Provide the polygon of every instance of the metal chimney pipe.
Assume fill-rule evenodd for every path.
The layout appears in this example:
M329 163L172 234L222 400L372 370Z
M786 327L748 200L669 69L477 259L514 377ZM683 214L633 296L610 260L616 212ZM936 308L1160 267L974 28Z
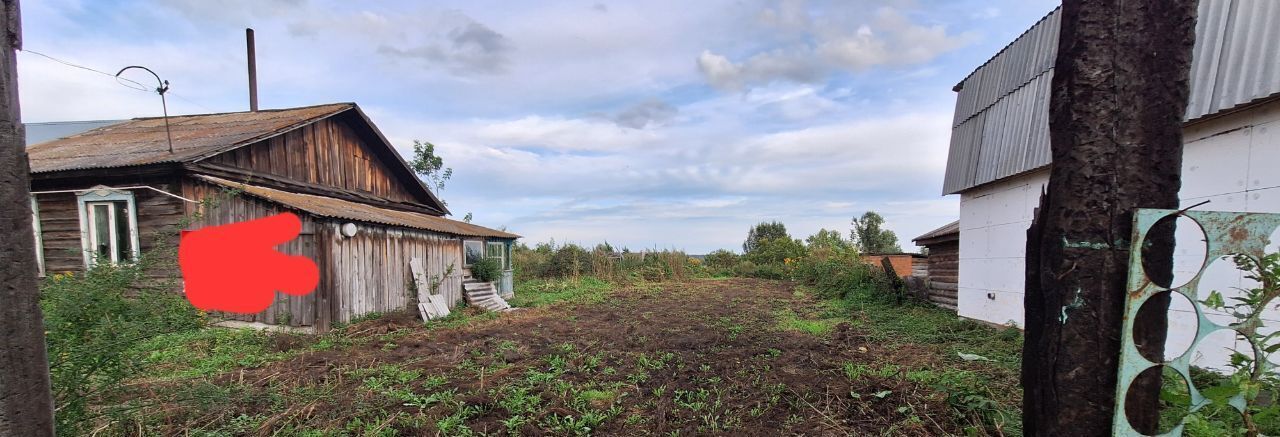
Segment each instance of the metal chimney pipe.
M258 111L257 79L254 33L253 28L246 28L245 32L246 36L249 92L250 111L254 112Z

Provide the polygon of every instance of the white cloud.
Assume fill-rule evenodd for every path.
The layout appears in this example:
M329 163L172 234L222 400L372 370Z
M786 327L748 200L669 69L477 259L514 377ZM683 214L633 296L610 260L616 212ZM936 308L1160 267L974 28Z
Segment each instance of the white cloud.
M835 71L861 72L877 66L905 66L925 63L944 53L962 46L972 39L971 34L950 34L943 25L922 25L913 22L896 9L888 7L879 8L870 22L852 23L838 16L813 18L800 2L784 0L778 9L766 9L761 20L768 24L805 33L798 43L755 53L738 62L709 50L704 50L697 58L697 66L708 82L718 88L731 90L783 81L806 83L822 82Z
M529 116L507 121L483 122L476 127L475 139L488 144L505 147L533 147L550 149L558 152L581 151L601 151L633 149L658 140L661 136L653 132L624 128L614 123L603 120L553 118L538 116Z
M750 225L765 219L783 220L798 238L822 228L847 230L849 217L867 210L879 210L904 240L954 219L955 201L938 197L949 132L950 85L915 85L906 79L963 74L936 60L968 35L930 21L931 13L907 1L856 0L809 4L803 1L743 0L623 2L547 2L534 7L512 3L495 7L452 0L423 4L304 1L265 4L201 21L197 8L100 8L70 0L51 0L24 9L29 47L112 72L129 63L149 66L174 83L174 92L210 108L171 98L171 113L241 110L245 106L242 21L258 30L259 77L264 108L356 100L404 154L411 139L434 141L456 174L443 194L458 215L474 211L477 223L507 227L533 241L566 238L585 243L607 240L633 247L684 247L696 252L736 247ZM24 119L40 121L157 115L156 95L129 90L105 77L19 54ZM707 92L706 81L743 93ZM853 81L840 72L868 70Z

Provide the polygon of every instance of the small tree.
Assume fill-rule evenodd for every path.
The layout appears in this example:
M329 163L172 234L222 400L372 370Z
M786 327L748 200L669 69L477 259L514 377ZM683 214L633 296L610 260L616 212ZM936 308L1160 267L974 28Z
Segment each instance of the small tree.
M807 253L804 243L798 239L793 239L785 235L781 237L768 239L759 241L758 246L751 252L742 257L758 265L783 265L788 258L794 260L804 257Z
M851 222L852 226L850 237L856 244L857 248L863 253L897 253L902 251L898 243L896 235L892 230L882 229L884 218L874 211L868 211L860 217L854 217Z
M806 238L805 242L810 250L823 248L832 250L838 252L842 252L853 248L853 243L849 240L844 239L840 231L821 229L818 232Z
M444 167L443 158L435 153L435 148L434 144L424 141L414 140L413 144L414 158L409 164L414 171L423 177L428 181L438 198L440 190L445 187L445 182L451 178L452 172L452 168Z
M762 222L749 230L748 236L743 245L743 251L745 256L758 248L763 241L781 238L791 239L783 223L775 221L769 222Z

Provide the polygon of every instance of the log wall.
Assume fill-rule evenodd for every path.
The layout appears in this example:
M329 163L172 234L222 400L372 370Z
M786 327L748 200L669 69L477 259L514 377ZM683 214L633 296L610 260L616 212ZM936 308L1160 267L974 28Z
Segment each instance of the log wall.
M929 277L930 301L939 306L953 310L957 309L957 300L959 261L959 241L951 241L929 245L928 271Z
M76 193L60 193L36 194L39 212L41 231L40 241L43 247L46 275L70 272L80 272L85 270L85 261L81 239L80 220ZM148 254L159 248L170 249L176 248L179 227L184 216L185 208L183 201L148 189L125 190L133 194L137 215L140 254ZM160 260L145 272L150 279L163 279L177 277L176 263ZM178 184L167 180L141 182L115 183L111 186L149 186L171 193L181 193ZM98 183L71 186L39 187L33 191L75 190L90 189Z

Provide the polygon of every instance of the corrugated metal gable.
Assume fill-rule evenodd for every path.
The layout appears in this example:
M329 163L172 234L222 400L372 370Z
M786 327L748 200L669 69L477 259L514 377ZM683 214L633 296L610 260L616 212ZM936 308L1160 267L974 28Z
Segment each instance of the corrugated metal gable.
M1058 8L959 83L951 146L943 189L944 194L952 194L1001 179L1039 169L1051 163L1048 129L1048 115L1053 65L1056 55L1061 16ZM1230 111L1280 94L1280 0L1201 0L1198 12L1197 35L1191 70L1191 92L1185 119L1190 122Z

